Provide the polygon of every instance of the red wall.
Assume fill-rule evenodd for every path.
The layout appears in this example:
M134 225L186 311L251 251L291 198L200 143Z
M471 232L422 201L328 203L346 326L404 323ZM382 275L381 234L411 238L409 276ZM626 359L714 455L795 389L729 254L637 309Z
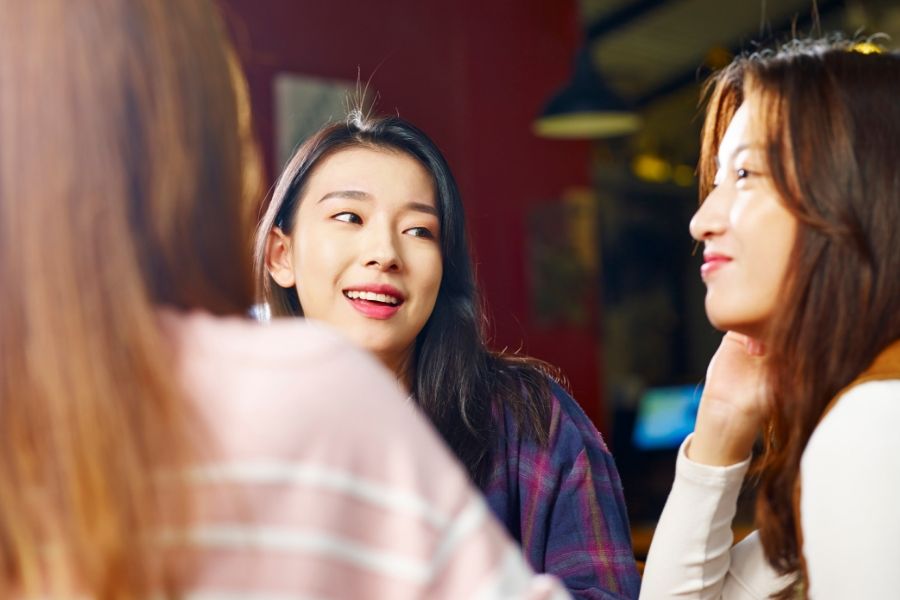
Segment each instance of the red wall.
M222 0L247 70L258 128L271 172L277 168L273 163L273 75L282 70L355 82L359 68L363 81L372 76L372 85L379 94L378 112L396 112L425 130L445 152L462 190L476 258L477 271L493 326L493 347L519 349L559 366L568 378L574 395L598 425L602 425L596 325L580 330L572 328L540 329L529 321L525 220L530 205L559 198L564 188L589 184L589 144L540 140L531 133L531 122L549 95L567 80L580 37L574 0Z

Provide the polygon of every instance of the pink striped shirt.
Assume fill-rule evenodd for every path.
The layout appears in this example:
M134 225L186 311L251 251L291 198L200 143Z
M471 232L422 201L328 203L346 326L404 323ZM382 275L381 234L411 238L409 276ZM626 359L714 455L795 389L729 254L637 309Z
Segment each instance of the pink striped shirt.
M565 598L567 594L551 576L534 575L450 454L412 404L404 400L398 385L375 361L320 325L296 318L264 325L243 320L166 313L164 320L174 342L179 375L204 424L212 448L193 472L202 514L187 535L200 548L200 560L187 597L204 600L227 600L249 596L266 599L385 598Z

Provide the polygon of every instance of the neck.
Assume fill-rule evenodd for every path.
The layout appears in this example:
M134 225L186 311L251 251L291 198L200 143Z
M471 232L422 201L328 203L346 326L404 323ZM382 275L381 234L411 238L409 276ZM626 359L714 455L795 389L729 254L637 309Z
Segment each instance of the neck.
M397 354L386 355L382 354L377 355L378 359L388 370L394 374L397 380L405 392L409 393L412 388L413 377L412 358L411 348L410 350Z

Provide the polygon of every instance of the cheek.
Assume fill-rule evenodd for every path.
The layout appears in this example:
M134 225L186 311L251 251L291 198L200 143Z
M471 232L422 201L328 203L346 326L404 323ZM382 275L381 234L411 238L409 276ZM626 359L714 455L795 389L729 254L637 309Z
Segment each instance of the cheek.
M767 280L769 288L781 289L784 277L789 265L796 237L796 221L793 216L780 206L772 206L760 220L752 232L748 232L752 237L756 258L754 265L759 276Z
M783 293L785 277L789 267L796 235L796 219L774 199L755 198L756 203L748 202L741 215L739 234L740 260L743 266L733 288L728 290L728 302L724 306L741 309L735 313L745 318L748 323L764 324L770 319ZM749 330L744 332L754 336L759 333Z
M423 256L417 267L419 275L416 280L420 309L416 312L421 312L420 318L428 319L431 315L436 304L439 293L443 275L443 267L440 252L428 257Z
M431 257L425 272L430 276L427 283L428 288L431 292L432 297L436 298L442 281L443 273L443 262L442 257L439 251L436 251Z
M774 231L768 247L768 256L765 264L760 265L759 269L765 269L768 273L768 286L773 294L778 295L782 292L791 260L796 234L796 228L791 226L784 226Z
M752 198L748 198L745 196L738 196L733 203L728 215L730 228L744 236L751 232L759 226L759 219L758 208L754 203Z
M773 193L748 195L735 202L729 215L731 227L737 237L744 260L755 266L759 271L767 273L771 276L776 271L783 271L789 261L796 235L797 222L795 217L776 200Z
M329 271L334 270L348 250L346 243L342 243L329 233L326 228L318 224L308 224L298 223L294 236L295 242L293 248L294 265L298 278L314 273L320 276L327 275Z
M432 271L433 275L429 285L431 301L431 307L433 308L437 298L442 280L442 269L439 262L438 266Z

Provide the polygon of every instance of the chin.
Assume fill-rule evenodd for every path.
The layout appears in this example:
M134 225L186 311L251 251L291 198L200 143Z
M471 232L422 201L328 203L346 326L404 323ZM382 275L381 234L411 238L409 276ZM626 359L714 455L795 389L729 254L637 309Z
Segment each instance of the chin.
M707 309L707 316L710 323L714 328L723 333L731 331L737 333L756 339L762 339L764 332L764 323L756 320L736 318L734 315L723 315Z
M705 306L706 315L711 325L716 329L722 332L732 331L753 337L757 337L761 329L759 321L755 315L750 315L743 311L736 311L731 307L723 307L714 302L709 302L707 298Z
M392 358L396 358L399 355L403 354L403 346L399 344L392 338L384 339L379 337L367 336L362 336L354 339L356 342L367 351L383 361L390 362Z

